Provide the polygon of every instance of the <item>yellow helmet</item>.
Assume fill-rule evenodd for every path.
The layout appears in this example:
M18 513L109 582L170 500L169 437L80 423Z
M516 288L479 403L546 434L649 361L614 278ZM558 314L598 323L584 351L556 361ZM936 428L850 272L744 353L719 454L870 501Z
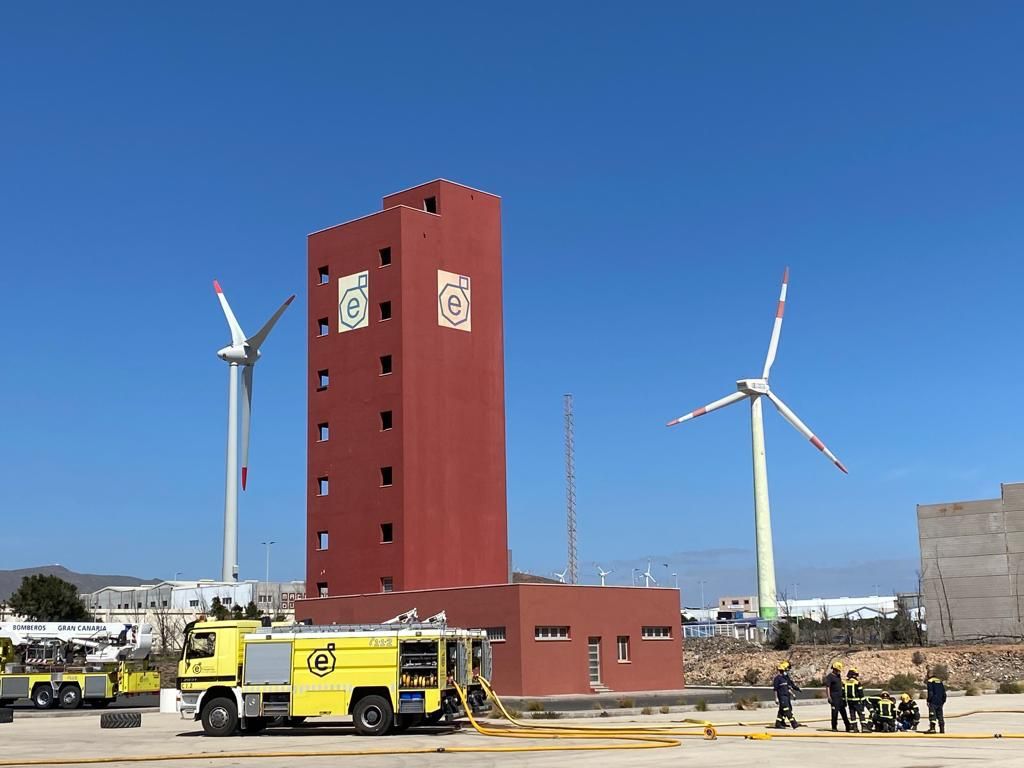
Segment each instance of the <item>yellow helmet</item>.
M858 668L854 667L850 667L849 672L855 674L859 674Z
M777 670L781 671L785 671L787 668L787 664L784 662L782 662L777 665Z
M841 670L843 669L843 665L841 661L836 661L831 664L833 669Z
M900 697L903 702L908 702L912 699L908 693L904 692L905 693L902 693Z

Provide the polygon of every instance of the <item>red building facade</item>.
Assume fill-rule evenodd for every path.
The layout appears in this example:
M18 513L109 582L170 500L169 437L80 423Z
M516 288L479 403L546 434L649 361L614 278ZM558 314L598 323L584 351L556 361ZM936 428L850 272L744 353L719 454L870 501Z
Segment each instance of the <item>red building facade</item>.
M296 603L296 617L323 623L379 622L414 608L425 617L445 610L451 625L486 629L494 644L495 682L501 692L518 695L673 689L683 684L678 590L509 583L506 499L500 199L484 192L440 179L384 198L382 211L308 236L309 315L308 404L307 599Z
M445 181L436 181L385 197L382 211L314 234L308 239L309 319L307 587L313 595L352 594L506 582L508 578L506 509L500 203L496 196Z

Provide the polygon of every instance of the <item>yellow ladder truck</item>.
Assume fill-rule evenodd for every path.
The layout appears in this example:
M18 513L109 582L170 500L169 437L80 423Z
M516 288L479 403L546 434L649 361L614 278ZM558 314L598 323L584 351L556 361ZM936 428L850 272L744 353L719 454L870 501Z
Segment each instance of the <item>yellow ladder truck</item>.
M359 735L380 735L463 715L455 684L466 689L473 709L483 708L487 698L476 676L491 677L491 648L484 630L455 629L439 623L397 623L366 625L306 625L269 626L257 621L202 621L187 626L178 674L182 716L201 720L205 734L215 736L260 732L274 719L295 725L312 716L350 716Z
M153 636L151 625L86 622L9 622L0 624L0 706L6 706L18 699L29 698L38 709L59 707L74 710L84 704L103 708L120 695L159 694L160 674L150 666L149 659Z

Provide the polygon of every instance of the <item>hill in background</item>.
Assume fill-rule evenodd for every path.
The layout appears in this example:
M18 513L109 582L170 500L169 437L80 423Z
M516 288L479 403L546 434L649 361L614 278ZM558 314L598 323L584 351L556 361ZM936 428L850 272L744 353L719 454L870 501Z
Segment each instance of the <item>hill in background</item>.
M21 584L23 577L39 574L56 576L75 585L81 593L92 592L103 587L114 585L129 586L159 583L163 579L141 579L137 577L117 575L86 574L74 572L60 565L49 565L29 568L12 570L0 570L0 601L6 601L10 596Z

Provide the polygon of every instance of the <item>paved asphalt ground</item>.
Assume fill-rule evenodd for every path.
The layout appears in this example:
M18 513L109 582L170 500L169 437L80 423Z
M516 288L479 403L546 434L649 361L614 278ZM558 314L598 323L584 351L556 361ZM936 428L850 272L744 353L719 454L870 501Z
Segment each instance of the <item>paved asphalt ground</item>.
M533 767L570 768L662 766L672 763L719 768L747 768L756 762L778 766L839 764L856 768L887 766L927 767L977 764L995 768L1024 765L1024 741L1008 739L944 740L923 736L908 738L831 735L816 730L820 723L792 733L814 737L748 740L723 734L776 733L759 727L722 726L719 739L684 738L678 747L590 752L579 747L613 744L604 740L510 738L483 736L470 729L454 732L442 729L378 738L357 737L344 721L328 720L318 727L271 730L262 735L216 739L204 736L194 722L181 720L178 716L144 712L142 728L101 731L96 710L86 715L74 717L21 717L0 726L0 765L19 765L18 761L47 759L64 766L76 758L115 757L109 765L125 768L132 764L115 758L133 756L180 755L184 759L161 763L168 766L239 766L249 768L352 766L370 768L400 766ZM1024 733L1024 714L988 713L948 721L949 734ZM976 709L1024 709L1024 696L990 695L979 697L956 697L947 703L947 716ZM579 725L583 727L619 727L635 722L647 726L681 719L680 714L632 718L547 721L538 725ZM426 754L383 754L356 756L304 756L297 753L349 750L412 750L426 750ZM753 712L708 712L709 719L723 724L741 714L747 722L772 718L770 709ZM797 706L800 720L827 717L827 708L817 701ZM522 748L555 746L571 750L554 752L522 752ZM449 751L457 746L477 750L515 750L464 754ZM270 757L246 756L238 752L266 754Z

